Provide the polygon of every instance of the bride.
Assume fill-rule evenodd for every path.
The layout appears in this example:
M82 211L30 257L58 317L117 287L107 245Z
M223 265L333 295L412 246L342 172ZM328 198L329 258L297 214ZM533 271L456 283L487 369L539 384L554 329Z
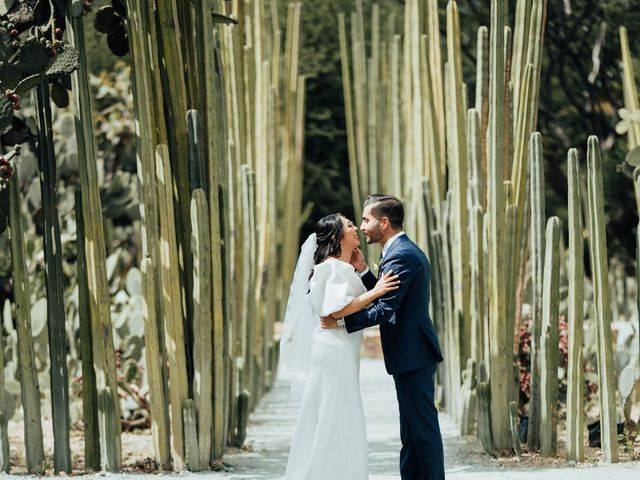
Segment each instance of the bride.
M341 214L331 214L318 221L312 234L304 244L295 271L287 306L281 343L281 361L291 376L293 393L297 396L302 395L301 406L285 475L285 480L353 480L368 479L367 445L365 424L359 385L359 356L362 338L362 332L348 334L344 328L321 329L319 317L332 315L338 319L361 310L388 291L397 289L399 280L389 272L381 278L372 290L367 291L354 267L363 263L356 226Z

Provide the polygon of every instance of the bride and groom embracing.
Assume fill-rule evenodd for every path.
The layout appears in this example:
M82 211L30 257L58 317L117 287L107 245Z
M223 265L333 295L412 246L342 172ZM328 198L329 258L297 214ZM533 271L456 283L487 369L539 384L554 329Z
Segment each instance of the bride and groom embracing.
M281 343L281 360L290 374L294 393L301 396L301 406L287 466L285 480L368 480L367 444L365 423L359 384L359 358L363 328L379 325L386 370L394 378L400 414L400 472L403 480L444 480L443 446L434 399L434 381L437 363L443 360L439 344L429 313L430 264L426 256L403 232L404 209L401 201L392 195L371 195L365 200L361 228L368 244L379 243L383 248L376 277L369 269L360 250L357 227L341 214L332 214L317 222L314 233L304 243L295 271L287 306Z

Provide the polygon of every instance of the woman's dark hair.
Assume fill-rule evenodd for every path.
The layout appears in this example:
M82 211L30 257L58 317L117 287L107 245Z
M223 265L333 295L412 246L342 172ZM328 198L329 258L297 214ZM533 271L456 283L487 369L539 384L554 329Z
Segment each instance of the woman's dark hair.
M314 264L318 265L330 256L339 256L341 248L340 243L343 236L343 225L342 221L343 215L340 213L335 213L324 217L317 222L314 227L316 235L316 241L317 247L314 256Z

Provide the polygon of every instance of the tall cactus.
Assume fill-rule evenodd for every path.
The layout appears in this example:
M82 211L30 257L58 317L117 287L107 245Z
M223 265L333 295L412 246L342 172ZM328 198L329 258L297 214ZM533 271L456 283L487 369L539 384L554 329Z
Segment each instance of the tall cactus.
M583 238L580 181L578 154L576 149L570 149L568 153L568 183L569 271L568 285L569 291L568 320L568 370L566 407L567 411L567 442L567 460L582 461L584 457L584 437L583 386L584 382L583 361L583 286L584 278L583 255Z
M492 0L491 4L489 113L488 136L488 212L490 216L489 254L490 296L490 365L491 417L493 441L496 448L505 449L510 447L510 429L508 417L508 392L507 383L502 380L508 377L511 370L511 349L507 347L507 334L505 326L504 273L504 257L502 235L504 220L503 164L504 152L503 138L504 132L504 93L505 89L504 68L504 29L508 4L503 0Z
M3 394L0 394L0 472L9 473L10 469L10 447L8 437L8 420L6 404L5 374L4 371L5 367L4 360L4 337L0 332L0 390Z
M71 472L70 431L68 377L66 356L68 350L65 324L62 261L62 251L59 221L55 191L56 180L55 169L55 156L53 144L51 111L48 82L42 82L37 88L37 96L39 132L39 150L40 182L42 193L44 216L44 238L45 252L49 343L51 364L50 371L52 396L52 409L54 440L54 471L59 472ZM98 218L102 217L98 212Z
M540 442L541 454L546 457L555 455L557 447L558 392L559 332L559 281L560 259L559 254L560 232L560 225L558 217L552 217L547 221L542 304L542 323L541 336L539 340L540 348L541 377Z
M150 396L151 433L153 438L154 452L157 463L162 470L171 470L169 418L162 371L162 343L160 339L156 305L157 299L157 283L154 266L151 259L147 257L141 261L141 269L143 280L143 308L142 312L144 324L145 340L145 357Z
M84 33L83 16L75 17L69 10L68 21L72 43L78 50L80 58L80 68L72 76L73 91L75 95L75 123L79 157L84 160L78 163L81 183L83 216L85 221L85 246L88 287L91 299L90 306L93 332L103 332L93 336L98 395L103 401L97 403L108 409L100 412L100 439L102 468L109 471L118 471L121 467L121 452L119 404L116 399L111 402L110 395L117 395L117 384L115 360L115 351L113 343L109 293L106 269L105 239L102 224L102 207L100 198L96 160L96 147L92 121L92 102L89 84L87 55L84 46Z
M531 220L531 260L533 299L533 304L530 326L532 339L530 357L530 389L529 418L527 442L530 451L538 450L540 446L540 343L542 328L542 293L545 246L544 238L545 218L544 185L544 168L541 137L537 131L530 136L529 151L530 174Z
M608 266L604 208L604 198L600 148L597 137L591 135L588 140L587 161L588 171L589 237L591 244L591 263L593 275L593 286L597 333L597 360L598 366L601 440L605 462L618 462L616 418L616 396L613 358L612 351L613 347L611 335L611 315L608 283Z
M26 263L23 240L22 217L18 177L18 167L16 166L9 187L9 196L12 266L12 270L17 319L16 326L18 341L21 393L24 414L25 446L28 472L32 474L44 474L44 452L42 430L40 402L40 392L35 365L35 361L31 328L31 321ZM1 356L4 350L0 349Z
M91 317L90 298L87 276L87 266L85 246L85 227L80 189L75 191L75 202L77 237L77 271L80 279L78 283L79 297L79 319L80 349L82 357L82 398L85 450L85 469L96 471L100 470L100 432L98 418L98 402L96 383L96 376L94 366L92 321Z
M211 445L212 417L211 413L212 387L212 363L211 358L212 344L211 286L210 282L211 274L211 256L209 240L210 236L209 227L209 215L206 200L206 193L201 189L195 189L192 194L191 216L193 241L192 245L194 273L193 305L194 309L193 333L194 343L194 383L193 387L195 406L197 413L198 445L198 464L200 469L204 469L209 464Z

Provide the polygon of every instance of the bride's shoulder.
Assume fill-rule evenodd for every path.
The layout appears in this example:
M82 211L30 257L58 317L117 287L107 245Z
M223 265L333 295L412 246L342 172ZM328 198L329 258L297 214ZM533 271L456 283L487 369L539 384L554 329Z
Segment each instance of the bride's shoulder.
M346 263L333 257L329 257L322 262L318 264L314 267L314 275L317 274L331 275L334 274L341 274L353 267Z

